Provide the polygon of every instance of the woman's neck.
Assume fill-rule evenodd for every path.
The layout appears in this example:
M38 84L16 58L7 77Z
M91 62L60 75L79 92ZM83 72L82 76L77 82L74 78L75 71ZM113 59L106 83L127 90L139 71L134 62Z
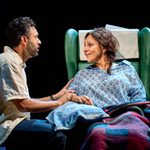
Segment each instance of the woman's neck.
M96 67L100 68L104 70L108 70L106 69L110 68L110 61L109 61L106 59L102 58L102 59L98 61L95 63Z

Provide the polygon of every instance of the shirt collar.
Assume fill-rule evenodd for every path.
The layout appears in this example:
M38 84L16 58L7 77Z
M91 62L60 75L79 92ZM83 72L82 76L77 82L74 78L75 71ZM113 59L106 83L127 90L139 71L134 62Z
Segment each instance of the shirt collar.
M20 65L20 67L21 65L23 69L24 67L25 69L26 65L21 58L18 53L13 50L13 49L8 46L4 46L4 52L8 52L11 53Z

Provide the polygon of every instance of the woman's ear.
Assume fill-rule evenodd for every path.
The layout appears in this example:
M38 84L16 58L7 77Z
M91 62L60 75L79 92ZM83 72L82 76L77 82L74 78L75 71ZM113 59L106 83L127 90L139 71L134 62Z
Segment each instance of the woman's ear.
M106 51L106 50L102 45L101 48L102 51L104 55Z

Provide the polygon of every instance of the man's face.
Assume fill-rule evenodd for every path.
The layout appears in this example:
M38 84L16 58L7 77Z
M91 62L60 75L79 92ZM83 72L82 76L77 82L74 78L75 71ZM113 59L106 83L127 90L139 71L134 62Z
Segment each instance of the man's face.
M30 32L28 38L27 37L28 41L26 47L26 49L25 49L28 54L30 57L34 57L38 55L40 44L41 46L41 42L39 38L38 37L38 33L35 27L31 27L30 30Z

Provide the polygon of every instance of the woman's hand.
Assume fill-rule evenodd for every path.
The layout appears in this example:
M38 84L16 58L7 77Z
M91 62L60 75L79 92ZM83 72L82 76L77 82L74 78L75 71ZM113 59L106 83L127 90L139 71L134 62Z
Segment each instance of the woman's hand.
M78 96L74 93L71 94L73 94L72 97L71 101L77 102L83 104L93 105L93 101L87 96L86 95Z

